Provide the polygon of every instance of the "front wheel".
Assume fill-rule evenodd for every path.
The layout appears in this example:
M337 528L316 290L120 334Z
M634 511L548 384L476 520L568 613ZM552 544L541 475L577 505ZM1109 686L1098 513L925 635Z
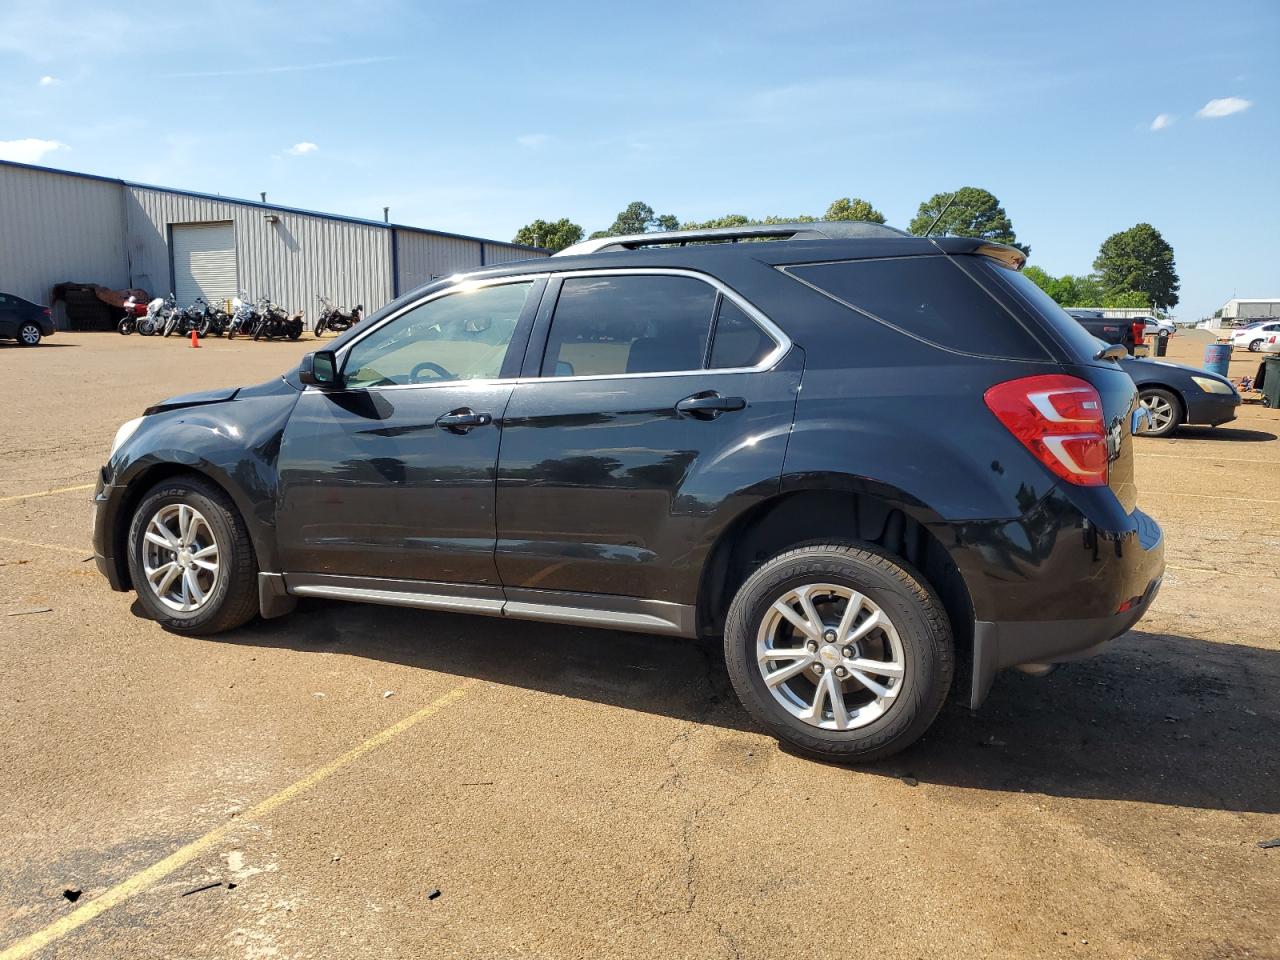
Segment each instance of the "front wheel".
M123 335L129 335L133 333L135 325L135 322L129 319L123 319L118 323L117 328L118 332Z
M801 547L775 556L756 571L737 592L730 607L724 634L725 657L732 683L748 712L771 733L804 755L824 760L865 762L897 753L918 739L934 721L950 689L954 666L954 646L949 622L938 598L920 576L894 557L868 545L825 544Z
M326 329L326 320L322 317L317 322L313 334L313 338L320 338Z
M21 325L18 332L18 341L23 346L35 346L39 344L42 337L42 332L40 326L33 322L28 322Z
M129 533L129 565L134 588L148 615L165 627L178 633L212 634L239 627L257 612L257 564L246 526L228 495L211 483L197 477L180 477L159 484L145 495L133 517Z
M1259 338L1251 341L1248 345L1248 350L1251 352L1260 352L1263 343L1263 339Z
M1150 417L1150 427L1141 436L1162 437L1169 435L1182 424L1182 408L1180 399L1170 391L1162 388L1142 388L1139 397L1141 405L1146 408Z

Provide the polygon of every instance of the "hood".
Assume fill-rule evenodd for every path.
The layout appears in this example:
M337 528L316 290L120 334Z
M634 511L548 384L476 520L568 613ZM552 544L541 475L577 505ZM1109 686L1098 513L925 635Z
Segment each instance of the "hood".
M144 411L144 415L149 415L187 407L192 407L228 401L234 399L241 389L238 387L190 393L173 397L149 407Z

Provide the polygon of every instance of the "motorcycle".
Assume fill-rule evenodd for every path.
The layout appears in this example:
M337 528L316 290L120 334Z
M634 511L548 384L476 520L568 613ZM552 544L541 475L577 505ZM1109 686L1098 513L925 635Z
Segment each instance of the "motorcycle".
M135 296L131 295L123 304L125 315L117 325L118 332L123 335L129 335L138 330L140 319L147 315L147 304L138 302Z
M316 323L313 335L318 338L327 330L339 333L344 332L359 322L363 308L360 304L348 311L335 306L327 297L318 296L322 307L322 311Z
M136 328L138 333L144 336L151 336L162 332L172 311L176 309L176 303L172 294L167 297L156 297L146 305L146 314L138 319Z
M247 294L242 291L239 295L232 299L232 314L226 326L227 339L234 339L237 335L252 336L260 321L260 315Z
M298 340L303 330L302 313L291 316L282 308L271 301L269 297L261 297L257 305L257 309L260 319L253 332L253 339L283 339Z

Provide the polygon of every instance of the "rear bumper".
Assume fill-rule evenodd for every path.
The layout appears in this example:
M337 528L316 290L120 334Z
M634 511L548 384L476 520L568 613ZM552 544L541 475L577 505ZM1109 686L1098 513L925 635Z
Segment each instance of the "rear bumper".
M1159 590L1161 579L1156 579L1151 583L1139 602L1126 611L1107 617L1077 620L990 622L975 622L972 684L969 707L976 710L985 699L996 674L1004 668L1031 665L1052 665L1085 658L1101 651L1103 645L1128 631L1146 612Z

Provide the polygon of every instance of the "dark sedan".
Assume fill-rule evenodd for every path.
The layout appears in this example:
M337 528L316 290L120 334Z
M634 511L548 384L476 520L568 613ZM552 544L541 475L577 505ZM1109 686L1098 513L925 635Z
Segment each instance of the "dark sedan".
M23 346L37 346L41 339L54 334L54 326L49 308L35 304L12 294L0 292L0 339L15 339Z
M1215 426L1234 420L1241 400L1235 388L1226 378L1202 369L1157 359L1129 357L1121 361L1121 366L1130 376L1139 390L1140 401L1150 414L1150 424L1143 436L1165 437L1182 425L1206 425Z

